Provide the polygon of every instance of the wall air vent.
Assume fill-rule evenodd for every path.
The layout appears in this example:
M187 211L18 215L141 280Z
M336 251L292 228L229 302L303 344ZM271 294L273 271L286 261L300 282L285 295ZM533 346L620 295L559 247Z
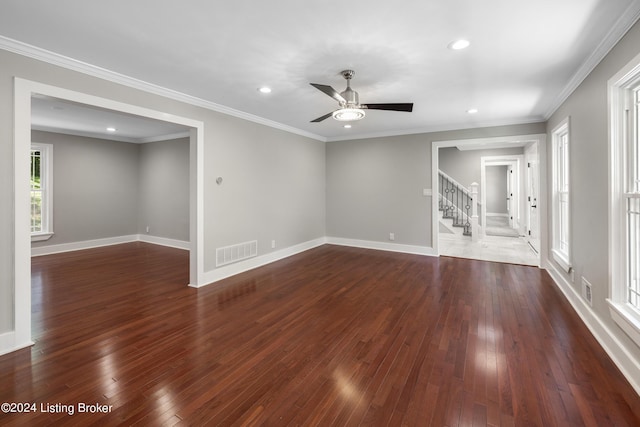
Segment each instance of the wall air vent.
M588 303L591 307L592 305L592 284L589 282L583 277L582 278L582 294L584 298Z
M222 266L257 256L257 240L242 243L219 248L216 249L216 267Z

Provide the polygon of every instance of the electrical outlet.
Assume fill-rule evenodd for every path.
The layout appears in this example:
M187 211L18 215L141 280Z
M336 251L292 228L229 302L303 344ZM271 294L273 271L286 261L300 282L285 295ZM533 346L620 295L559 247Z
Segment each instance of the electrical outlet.
M148 234L150 231L150 226L146 226L146 233Z
M276 242L277 241L273 240L271 242L271 248L276 248Z
M394 233L390 233L389 236L389 240L394 241L395 239L395 235Z

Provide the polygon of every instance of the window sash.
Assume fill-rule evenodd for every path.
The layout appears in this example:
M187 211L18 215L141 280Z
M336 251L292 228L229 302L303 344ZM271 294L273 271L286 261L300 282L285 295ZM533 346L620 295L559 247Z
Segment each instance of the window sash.
M625 292L625 302L640 312L640 190L639 186L640 180L640 153L640 142L639 138L640 132L640 85L631 91L633 103L627 114L627 127L629 131L627 138L627 151L630 162L628 173L628 192L623 194L623 198L626 199L626 225L625 229L626 245L626 252L625 259L626 269Z
M52 146L48 144L32 143L30 154L31 158L30 175L30 224L32 239L39 240L47 239L53 234L51 225L52 223L52 207L51 202L52 174L51 166Z
M553 216L552 225L553 223L552 254L560 256L555 259L568 269L570 266L570 257L569 252L570 248L569 233L570 228L569 223L570 219L569 214L569 194L570 190L569 171L569 125L567 118L553 133L553 199L552 212Z

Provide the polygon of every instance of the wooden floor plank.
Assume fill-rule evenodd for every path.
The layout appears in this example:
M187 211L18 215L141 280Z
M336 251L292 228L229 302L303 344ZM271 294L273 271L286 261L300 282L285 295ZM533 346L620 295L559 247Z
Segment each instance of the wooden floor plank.
M640 397L634 392L543 270L537 268L443 257L437 258L325 245L200 289L188 288L188 252L142 243L134 243L34 258L32 265L33 334L35 346L0 357L0 402L72 405L76 411L81 403L111 405L109 413L0 413L0 425L233 425L280 426L284 425L521 426L640 425Z

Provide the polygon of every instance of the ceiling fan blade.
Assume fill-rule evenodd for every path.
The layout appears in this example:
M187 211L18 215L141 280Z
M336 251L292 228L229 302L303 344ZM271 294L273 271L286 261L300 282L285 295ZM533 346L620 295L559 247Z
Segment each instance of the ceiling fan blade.
M408 112L412 112L413 107L413 103L381 103L377 104L361 104L360 108L367 109L382 110L399 111Z
M311 121L312 122L320 122L332 116L333 112L331 112L326 114Z
M346 103L347 101L337 91L330 86L312 83L309 84L311 85L329 96L333 98L340 103Z

